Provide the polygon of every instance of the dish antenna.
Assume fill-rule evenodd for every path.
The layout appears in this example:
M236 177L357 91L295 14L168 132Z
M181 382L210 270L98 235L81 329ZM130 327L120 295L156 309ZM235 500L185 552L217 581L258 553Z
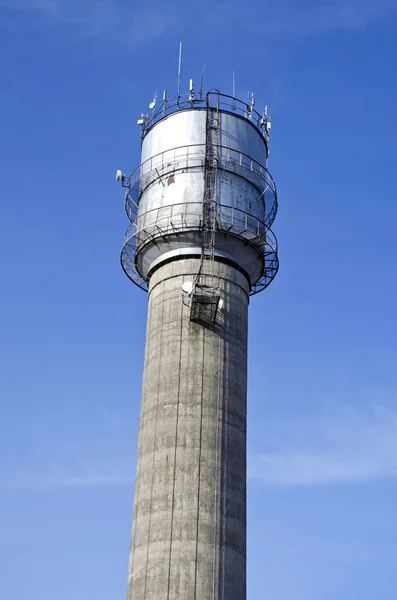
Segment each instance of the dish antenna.
M157 99L157 91L156 89L155 95L153 100L149 105L149 109L151 109L151 110L155 108Z
M125 178L125 176L122 172L121 170L117 170L116 175L116 181L119 182L124 182Z
M193 282L191 281L187 281L182 284L182 291L187 294L189 295L192 293L193 289Z

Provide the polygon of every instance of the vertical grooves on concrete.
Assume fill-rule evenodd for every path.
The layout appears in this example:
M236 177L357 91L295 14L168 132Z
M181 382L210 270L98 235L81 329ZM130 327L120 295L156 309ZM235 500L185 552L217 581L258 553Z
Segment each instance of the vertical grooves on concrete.
M222 431L221 448L222 462L220 480L220 488L221 504L219 521L220 519L220 568L221 572L218 582L218 593L220 599L224 599L225 575L225 547L222 543L224 536L224 521L226 513L227 489L226 491L227 471L227 428L225 427ZM228 409L228 396L227 391L228 370L229 366L228 359L228 344L225 344L223 360L224 361L223 384L226 391L222 408L224 413L222 415L223 421L227 421ZM225 316L228 328L230 326L229 311Z
M199 561L198 547L199 541L199 529L200 507L201 472L202 441L203 421L203 410L204 388L205 360L205 336L207 330L203 329L202 344L202 356L203 360L202 375L202 380L200 400L200 423L199 446L199 459L198 482L197 511L196 534L196 551L195 572L194 591L194 595L193 600L196 600L197 588L197 572Z
M153 492L153 486L155 471L154 467L155 463L156 449L156 435L157 431L158 411L159 400L160 384L161 380L159 375L158 377L157 394L156 410L155 427L155 434L153 442L152 476L151 481L150 504L152 510ZM147 576L149 561L150 543L151 527L152 515L154 511L150 510L148 533L147 554L146 565L145 578L144 593L143 600L146 598ZM163 329L164 309L165 302L164 298L162 302L161 312L161 316L160 341L159 346L162 350ZM161 367L163 355L163 351L160 351L159 363L159 367L158 371L160 376L161 371ZM163 281L163 287L165 287L165 283Z
M181 368L182 350L182 341L183 319L182 303L181 302L180 313L180 334L179 357L179 370L177 394L177 410L176 419L175 440L174 463L173 483L171 516L170 539L169 559L168 578L167 600L169 600L171 579L171 562L172 554L173 532L174 515L175 497L176 469L177 458L178 440L179 413L180 403Z
M220 425L221 403L221 392L220 387L221 371L220 367L221 363L221 338L219 335L218 340L219 353L218 351L218 372L217 399L216 422L216 434L215 467L214 496L214 527L213 550L213 570L212 593L212 599L214 600L215 596L216 568L217 559L219 561L219 556L217 556L219 549L217 543L218 531L218 527L220 523L220 514L218 515L218 493L219 482L218 480L219 476L218 471L219 449L219 435Z
M134 494L135 498L134 506L138 507L139 500L141 467L142 451L142 440L143 436L141 432L139 432L138 439L138 444L137 465ZM151 312L148 305L147 317L146 334L147 343L145 347L144 370L142 381L142 388L144 391L146 382L148 358L150 354L150 344L148 334L151 324ZM129 572L128 583L132 578L134 565L132 560L133 556L133 550L135 549L136 529L133 525L132 530L129 563ZM127 600L130 595L129 593L130 587L128 584L127 593ZM144 405L142 396L141 408L141 412ZM133 513L133 524L134 522L134 515ZM149 300L150 302L150 295Z

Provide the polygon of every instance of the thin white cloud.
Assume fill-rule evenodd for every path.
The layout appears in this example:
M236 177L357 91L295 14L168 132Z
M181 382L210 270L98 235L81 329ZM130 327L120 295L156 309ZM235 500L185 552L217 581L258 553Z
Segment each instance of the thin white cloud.
M135 7L130 3L117 0L0 0L0 8L6 9L9 21L16 18L20 23L24 16L25 27L34 26L67 28L86 36L102 35L121 38L130 44L138 43L159 37L168 30L173 21L169 13L143 7Z
M6 9L7 19L2 19L10 23L17 23L22 29L34 27L45 28L56 26L69 27L85 35L94 35L103 31L104 27L111 27L115 26L115 20L113 0L0 0L0 9Z
M111 469L107 468L89 469L75 469L57 468L40 473L18 474L8 481L3 481L6 490L51 490L71 488L84 488L106 486L121 486L125 485L132 486L134 479L134 473L122 472L119 468Z
M250 457L248 461L248 478L269 487L286 488L360 483L397 477L397 413L378 406L357 411L338 410L328 417L299 419L285 423L285 419L268 424L263 434L263 439L268 441L268 448ZM66 465L49 468L39 473L15 474L11 480L2 479L6 489L21 490L42 490L107 486L132 486L134 478L134 465L104 464L75 467Z
M286 487L323 485L365 482L382 479L397 477L397 414L377 407L363 415L363 411L337 414L332 420L316 419L303 422L289 423L288 428L278 430L278 444L273 440L273 447L250 458L248 473L250 478L272 487Z
M4 8L11 12L18 13L24 13L39 14L56 22L70 22L75 23L84 22L91 18L96 18L103 10L115 9L114 0L12 0L0 0L0 7Z
M179 0L171 0L167 5L155 0L149 5L137 6L126 0L0 0L0 8L7 9L9 15L29 15L29 23L34 22L33 16L55 26L68 26L85 35L111 35L132 43L138 43L159 37L172 28L186 29L190 26L211 28L217 33L221 24L224 30L238 27L268 36L279 37L289 34L296 35L314 35L336 30L360 30L397 12L397 0L379 0L375 2L368 0L331 0L327 2L314 0L298 3L292 0L280 0L276 3L269 0L264 4L261 0L252 1L248 15L246 5L236 2L222 2L216 5L203 3L197 8ZM207 17L211 10L211 19Z

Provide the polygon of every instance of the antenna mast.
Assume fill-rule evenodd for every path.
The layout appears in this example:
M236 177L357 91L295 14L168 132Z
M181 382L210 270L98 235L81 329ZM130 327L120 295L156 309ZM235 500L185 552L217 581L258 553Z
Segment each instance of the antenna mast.
M180 42L179 53L178 72L178 105L179 103L180 94L181 86L181 74L182 54L182 42Z
M200 80L200 100L204 99L203 98L203 81L206 70L206 63L205 63L201 73Z

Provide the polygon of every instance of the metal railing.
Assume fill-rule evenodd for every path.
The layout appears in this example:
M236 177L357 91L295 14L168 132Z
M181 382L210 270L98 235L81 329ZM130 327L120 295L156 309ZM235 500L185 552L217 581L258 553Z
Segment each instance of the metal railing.
M154 107L148 115L143 116L142 131L144 137L150 128L163 118L178 111L196 108L206 108L206 96L211 99L211 95L219 95L220 100L219 109L222 111L234 113L249 120L255 126L265 139L267 148L268 142L268 133L266 127L266 119L264 114L260 114L255 110L250 102L244 102L232 96L224 94L220 94L216 91L209 91L205 97L202 93L197 95L189 93L177 95L169 99L165 98L158 106Z
M169 205L165 207L160 207L138 216L128 227L125 237L121 256L121 260L124 271L134 283L144 290L148 289L147 283L139 273L136 264L136 256L140 249L151 241L184 231L203 231L202 212L202 202ZM263 255L263 269L262 274L258 282L252 286L251 295L255 294L267 287L278 271L277 241L273 233L262 221L240 209L223 205L217 205L216 226L216 231L242 238L247 244L252 246Z
M138 214L127 229L124 244L133 236L137 237L138 244L142 243L147 240L171 234L175 232L203 229L202 202L189 202L169 205L152 209L142 214ZM254 216L240 209L226 205L217 204L216 213L216 230L222 232L231 233L250 241L256 240L258 244L265 243L267 227L265 223Z
M169 176L178 172L199 168L204 169L205 153L206 144L193 145L177 147L158 154L145 161L129 176L124 185L127 189L125 201L125 207L128 217L133 221L136 217L136 210L141 196L151 185L161 180L162 182ZM223 146L218 146L219 153L218 172L221 184L226 171L244 178L258 189L258 199L262 198L264 203L265 211L264 221L267 227L271 226L276 216L278 207L276 186L274 181L267 169L248 155L234 149Z

